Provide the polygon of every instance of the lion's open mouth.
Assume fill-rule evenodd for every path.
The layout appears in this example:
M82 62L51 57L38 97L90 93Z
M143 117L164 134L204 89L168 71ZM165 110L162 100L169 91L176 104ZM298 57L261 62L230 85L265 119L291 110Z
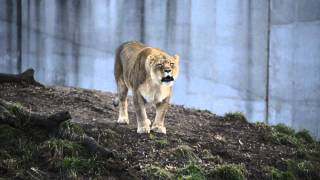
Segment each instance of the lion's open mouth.
M161 80L161 82L169 82L174 81L174 78L171 76L165 76L167 77L163 77Z

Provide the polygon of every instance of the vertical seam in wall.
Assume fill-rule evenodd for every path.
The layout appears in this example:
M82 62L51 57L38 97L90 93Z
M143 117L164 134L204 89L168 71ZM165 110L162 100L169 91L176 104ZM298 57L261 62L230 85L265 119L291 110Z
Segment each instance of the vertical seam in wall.
M186 61L185 65L186 67L186 71L185 75L187 80L186 85L187 93L189 90L190 74L190 66L192 54L192 50L191 52L192 47L191 40L192 36L191 31L192 33L192 13L192 0L190 0L188 1L189 7L188 6L189 23L189 27L187 29L187 42L186 51L185 51L188 56L188 58L184 60ZM182 57L181 55L180 58Z
M22 0L18 0L17 3L17 35L17 57L17 72L20 73L22 72Z
M269 92L270 86L269 82L270 74L269 76L270 64L270 44L271 26L271 0L268 0L268 10L267 29L267 58L266 75L266 87L265 104L265 123L268 124L269 124Z
M170 16L169 11L170 11L169 6L169 1L171 0L167 0L166 3L166 34L165 32L166 36L165 49L168 50L169 46L168 44L169 40L169 24L170 26L169 22L170 18L169 20L169 14Z
M140 16L141 20L140 29L141 27L140 32L140 39L142 43L145 43L145 37L144 39L145 31L145 21L144 23L145 19L144 20L145 15L144 17L145 11L145 2L146 1L142 0L141 9L141 18Z

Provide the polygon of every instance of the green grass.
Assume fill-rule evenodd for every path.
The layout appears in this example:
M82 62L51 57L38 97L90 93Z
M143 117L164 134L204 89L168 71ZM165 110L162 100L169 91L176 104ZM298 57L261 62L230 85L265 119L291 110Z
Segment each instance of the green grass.
M153 165L149 165L151 166L147 166L144 170L143 168L143 173L146 173L148 177L148 179L158 179L156 180L172 179L174 175L172 173L165 169L159 166Z
M175 179L184 180L186 179L191 180L205 180L206 178L204 169L202 169L202 167L198 165L194 162L191 162L191 163L184 167L185 168L178 169Z
M218 155L212 155L212 153L207 149L205 149L201 152L201 156L203 160L205 160L212 161L218 163L220 163L224 160Z
M66 133L71 134L75 134L81 136L84 134L84 131L80 125L76 123L72 122L69 120L67 121L66 121L60 124L60 128L63 128L64 129Z
M313 143L315 142L311 135L310 134L308 130L304 129L305 130L302 130L296 133L295 135L298 139L302 140L307 143Z
M284 124L281 123L273 126L272 126L277 132L291 136L294 136L295 132L295 130L289 127Z
M295 180L295 178L292 172L286 171L285 172L280 170L276 168L271 166L268 166L263 168L266 176L266 179L275 180Z
M314 179L320 179L320 176L318 172L320 168L320 164L316 162L314 162L307 160L298 161L294 160L286 160L285 162L287 170L287 171L292 172L297 179L305 179L309 180Z
M81 145L77 143L67 140L52 138L42 144L42 149L48 152L50 152L52 157L58 158L62 158L65 156L79 156L79 155L84 153L85 151L84 147Z
M13 103L11 103L12 107L11 105L10 109L7 109L14 114L16 114L22 111L23 107L21 103L17 102Z
M91 155L82 145L72 141L62 139L52 138L41 144L41 148L42 156L51 166L53 168L60 172L64 173L68 178L74 179L78 179L83 177L90 176L94 177L102 175L108 173L105 168L106 166L106 161L99 159L96 157Z
M229 113L225 113L225 118L227 118L233 120L239 120L245 122L247 122L247 120L245 116L242 112L227 112Z
M247 172L245 166L241 164L240 165L236 164L221 164L223 165L218 165L213 168L209 173L208 175L208 179L212 179L227 180L245 180Z
M265 130L263 136L262 135L263 140L269 141L277 144L281 144L290 146L298 148L304 147L306 145L314 144L315 142L307 130L303 130L298 132L295 132L295 130L289 127L284 124L278 124L273 126L269 126L263 123L256 123L256 127L260 129L264 129Z
M114 131L110 129L106 129L104 130L98 131L97 138L98 143L101 143L106 146L112 146L114 144L118 143L118 142L120 135L118 134Z
M4 145L10 142L15 141L18 137L20 133L20 131L15 128L13 128L13 127L6 124L0 124L0 144Z
M155 143L157 147L163 148L167 146L168 146L168 142L167 139L158 139L154 141L156 142Z
M196 162L200 160L200 158L193 152L193 148L187 145L178 145L177 147L173 149L173 156L174 154L175 158L182 159L189 161L194 161Z

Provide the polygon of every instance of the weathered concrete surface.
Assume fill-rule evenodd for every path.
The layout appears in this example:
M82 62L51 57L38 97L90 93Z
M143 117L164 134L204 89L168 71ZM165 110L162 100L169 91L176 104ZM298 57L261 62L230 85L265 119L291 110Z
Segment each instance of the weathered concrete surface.
M320 123L319 119L320 111L320 25L320 1L273 1L272 8L271 42L270 57L270 110L269 112L270 122L274 124L282 122L298 129L306 128L313 132L315 136L320 137Z
M270 52L269 119L271 123L283 122L296 128L309 128L315 136L319 136L320 125L316 118L320 115L319 94L320 32L319 28L320 12L319 0L271 0L271 48L268 53L268 1L262 0L204 0L200 1L184 0L173 1L169 0L158 1L152 0L107 0L43 1L30 0L22 2L22 70L31 67L36 69L36 77L42 82L49 84L65 85L116 91L113 79L113 64L114 50L120 43L130 40L140 40L151 46L159 47L173 54L179 54L181 58L181 74L174 89L173 103L206 109L219 114L231 111L243 111L251 121L264 121L266 114L267 57ZM0 72L17 72L17 50L16 1L0 0Z

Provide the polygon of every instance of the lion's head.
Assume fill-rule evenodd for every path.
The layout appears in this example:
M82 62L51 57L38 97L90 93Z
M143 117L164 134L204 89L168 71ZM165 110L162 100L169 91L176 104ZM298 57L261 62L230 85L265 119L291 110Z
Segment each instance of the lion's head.
M163 85L172 86L178 75L179 71L179 56L177 55L171 56L165 53L161 52L161 53L149 55L148 58L147 64L150 75L153 81L159 84Z

